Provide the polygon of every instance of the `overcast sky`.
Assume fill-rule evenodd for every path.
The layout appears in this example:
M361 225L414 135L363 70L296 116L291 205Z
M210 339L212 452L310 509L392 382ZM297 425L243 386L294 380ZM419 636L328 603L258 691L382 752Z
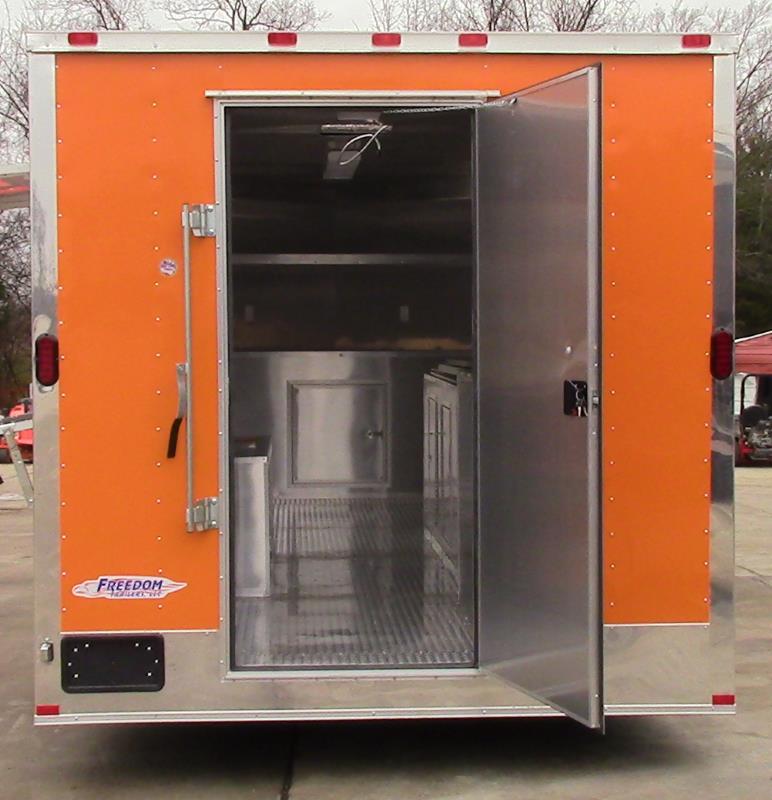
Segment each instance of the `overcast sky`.
M317 5L322 9L329 12L330 16L323 26L327 30L367 29L371 28L369 5L368 0L317 0ZM695 0L694 5L707 5L711 7L740 7L745 4L745 0ZM23 6L25 0L4 0L4 4L14 13ZM656 0L639 0L644 7L654 7L658 5L668 7L672 4L671 0L660 2ZM157 14L153 14L153 22L160 27L172 27L161 24Z

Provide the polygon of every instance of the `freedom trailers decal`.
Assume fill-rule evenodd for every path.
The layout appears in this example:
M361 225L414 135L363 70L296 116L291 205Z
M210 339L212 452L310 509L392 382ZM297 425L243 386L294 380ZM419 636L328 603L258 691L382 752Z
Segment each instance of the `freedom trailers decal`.
M156 599L165 597L170 594L186 587L187 583L174 581L165 577L130 575L112 575L84 581L74 586L72 590L73 594L79 597L90 598L123 599Z

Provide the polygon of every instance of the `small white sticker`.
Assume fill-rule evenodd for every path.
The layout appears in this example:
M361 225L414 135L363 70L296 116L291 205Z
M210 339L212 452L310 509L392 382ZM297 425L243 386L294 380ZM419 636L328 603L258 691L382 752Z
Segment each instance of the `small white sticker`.
M92 599L96 598L115 599L157 599L187 587L187 583L174 581L165 577L133 575L110 575L84 581L73 587L72 591L75 596Z
M168 276L172 276L176 273L177 269L177 264L175 260L170 258L166 258L161 261L159 266L160 272L164 275Z

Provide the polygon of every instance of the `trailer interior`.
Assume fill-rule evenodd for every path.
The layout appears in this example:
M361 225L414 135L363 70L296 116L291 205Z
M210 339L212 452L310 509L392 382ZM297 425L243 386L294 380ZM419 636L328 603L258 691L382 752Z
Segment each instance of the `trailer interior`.
M229 308L229 405L232 668L244 670L297 669L470 667L475 665L474 382L474 291L473 114L463 109L434 113L416 109L329 107L244 107L228 108L226 122Z

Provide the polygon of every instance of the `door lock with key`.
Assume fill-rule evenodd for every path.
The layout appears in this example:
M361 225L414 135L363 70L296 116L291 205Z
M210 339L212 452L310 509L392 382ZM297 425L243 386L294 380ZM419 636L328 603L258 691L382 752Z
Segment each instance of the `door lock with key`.
M574 381L564 380L563 403L563 413L568 416L581 417L586 417L588 414L588 389L586 381Z

